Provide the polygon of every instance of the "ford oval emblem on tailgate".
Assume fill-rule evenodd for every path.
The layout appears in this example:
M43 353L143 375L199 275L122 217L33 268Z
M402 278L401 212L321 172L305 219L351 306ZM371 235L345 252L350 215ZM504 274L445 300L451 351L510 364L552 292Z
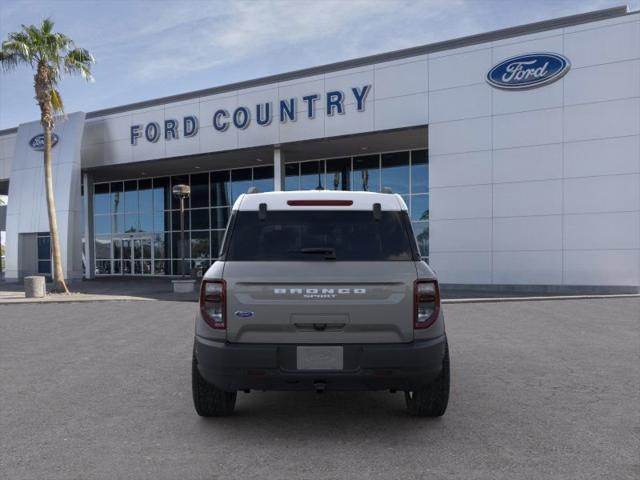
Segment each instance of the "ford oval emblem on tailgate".
M252 311L236 311L235 314L237 317L244 318L248 318L254 316L254 312Z

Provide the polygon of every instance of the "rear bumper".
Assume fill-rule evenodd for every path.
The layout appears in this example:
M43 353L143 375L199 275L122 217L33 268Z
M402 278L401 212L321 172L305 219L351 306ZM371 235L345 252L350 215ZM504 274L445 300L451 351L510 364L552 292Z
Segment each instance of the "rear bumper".
M329 390L413 390L434 380L441 371L445 351L446 335L437 338L403 344L344 344L344 369L340 371L308 371L296 370L296 345L286 344L234 344L196 337L194 349L199 372L206 381L225 391L232 391L253 389L260 390L314 390L319 383Z

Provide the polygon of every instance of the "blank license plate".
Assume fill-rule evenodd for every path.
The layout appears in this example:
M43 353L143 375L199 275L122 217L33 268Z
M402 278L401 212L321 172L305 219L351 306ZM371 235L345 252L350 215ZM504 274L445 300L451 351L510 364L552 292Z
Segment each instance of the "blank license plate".
M297 370L343 370L343 346L297 346Z

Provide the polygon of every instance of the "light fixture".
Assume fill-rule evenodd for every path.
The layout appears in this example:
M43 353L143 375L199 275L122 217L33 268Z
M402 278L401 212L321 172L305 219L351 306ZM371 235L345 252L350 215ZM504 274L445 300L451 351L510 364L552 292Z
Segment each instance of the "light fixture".
M368 150L368 147L367 146L363 146L362 145L361 150L364 151Z
M200 169L202 167L198 166L193 167L196 169Z
M261 158L256 158L256 162L263 162L263 159Z

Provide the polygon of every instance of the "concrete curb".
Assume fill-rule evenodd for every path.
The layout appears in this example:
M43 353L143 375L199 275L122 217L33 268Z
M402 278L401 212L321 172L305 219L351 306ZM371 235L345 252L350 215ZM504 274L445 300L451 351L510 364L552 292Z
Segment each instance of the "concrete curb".
M39 298L16 298L0 299L0 305L29 304L48 304L71 303L98 302L115 301L157 301L156 299L144 297L124 296L96 296L90 295L78 297L78 296L71 295L67 297L57 297L53 298L49 297Z
M485 303L515 302L534 301L576 300L589 299L633 298L640 298L640 294L612 294L610 295L603 294L599 295L577 295L555 296L542 296L520 297L506 297L484 298L472 298L450 299L443 299L441 303L445 304Z

